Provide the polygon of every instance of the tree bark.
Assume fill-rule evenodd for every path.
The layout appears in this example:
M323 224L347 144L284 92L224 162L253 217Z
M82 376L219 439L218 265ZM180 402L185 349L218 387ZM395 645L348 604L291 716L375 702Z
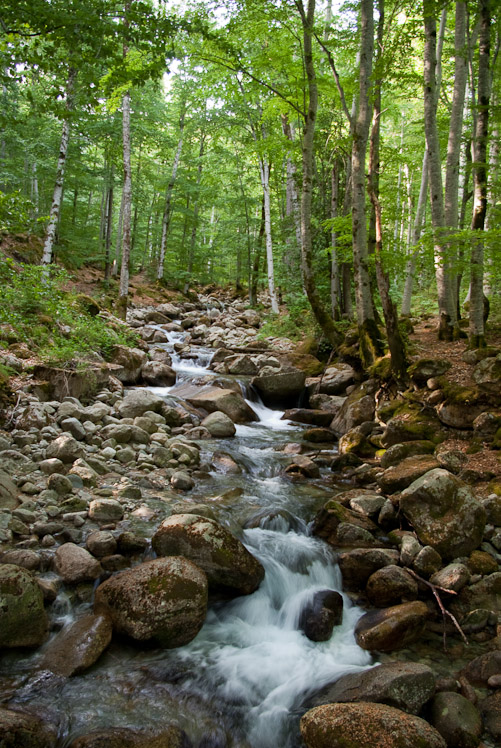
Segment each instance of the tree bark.
M120 277L118 308L118 313L124 320L126 317L128 300L129 280L129 270L131 243L131 219L132 185L131 160L130 115L130 93L128 90L123 97L123 162L124 176L123 191L122 236L122 255Z
M53 254L53 247L56 235L57 227L60 215L63 191L65 170L70 134L70 114L73 107L73 91L77 73L75 69L70 68L69 71L66 89L66 105L67 115L63 122L62 132L56 173L56 177L53 194L42 258L42 264L47 265L52 262Z
M304 8L302 0L297 0L296 4L300 14L303 27L303 54L308 86L308 105L303 133L302 154L303 175L301 201L301 261L304 287L315 318L332 347L337 347L341 341L341 336L337 329L331 316L324 307L317 290L313 270L311 216L313 185L313 160L314 136L318 103L318 91L313 57L312 40L314 25L315 0L308 0L306 12Z
M409 316L411 312L411 305L413 286L417 259L416 252L416 248L420 238L423 224L426 200L428 189L428 155L427 150L425 150L422 167L420 188L413 228L412 237L408 247L408 259L406 265L405 280L401 311L402 316Z
M271 225L270 183L269 185L270 175L270 163L263 157L259 157L259 165L260 175L263 192L263 197L265 224L265 237L266 249L267 267L268 289L271 303L272 311L278 315L279 309L275 286L274 274L273 251Z
M469 340L470 346L474 348L485 346L484 316L483 269L484 241L480 233L484 230L487 207L487 153L490 89L490 25L491 21L489 5L489 0L479 0L481 22L479 36L479 51L477 97L477 114L473 145L473 161L474 199L471 229L479 234L473 237L471 254L470 309Z
M157 270L157 281L162 280L164 272L164 267L167 237L168 233L171 215L171 202L173 189L176 179L182 151L185 119L185 103L183 100L179 123L180 134L172 168L171 176L166 189L164 210L163 214L160 253Z
M188 257L187 275L183 290L183 293L188 293L190 283L193 270L195 247L198 224L199 206L199 195L203 163L203 158L205 142L205 132L201 131L200 142L197 171L196 186L193 214L193 220Z

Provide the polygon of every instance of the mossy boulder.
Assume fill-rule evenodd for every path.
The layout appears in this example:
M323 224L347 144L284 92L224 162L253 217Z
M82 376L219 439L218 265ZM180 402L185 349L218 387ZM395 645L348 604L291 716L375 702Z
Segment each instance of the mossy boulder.
M481 542L486 521L486 513L484 508L475 497L470 487L458 478L445 470L438 468L426 473L415 481L403 491L400 497L400 509L406 518L414 528L421 543L433 547L446 561L462 555L469 555Z
M94 606L95 613L109 616L117 633L124 634L138 641L154 641L170 648L184 645L194 638L203 624L207 609L207 578L203 571L188 559L173 556L145 562L133 568L118 573L100 585L96 590Z
M460 694L453 692L442 692L435 695L429 707L430 722L446 741L448 748L475 748L479 744L483 729L482 720L479 712L473 703Z
M307 748L446 748L446 743L438 732L424 720L389 706L365 702L351 704L347 703L328 704L314 708L306 713L301 720L300 727L302 737Z
M387 424L381 440L382 446L387 448L399 443L420 440L430 441L436 444L444 439L440 422L435 413L432 409L424 409L420 403L405 402L397 407Z
M30 572L14 564L0 564L0 649L18 647L37 647L47 638L48 630L48 619L44 609L42 592L35 579Z
M368 612L360 618L355 627L355 637L358 645L364 649L391 652L401 649L418 640L424 632L428 615L428 609L425 603L420 601L413 601L404 603L380 610Z
M408 368L408 372L411 378L418 383L423 384L429 379L441 376L447 372L452 366L451 362L445 359L422 358L418 360Z
M335 499L330 499L317 514L314 519L312 532L332 545L336 546L336 535L338 527L341 523L345 523L356 526L371 533L377 531L377 525L368 517L356 511L354 511L344 506Z
M231 594L250 594L258 588L264 577L264 569L259 561L246 549L244 545L225 528L209 518L191 514L177 514L166 519L157 530L152 539L153 550L160 556L184 556L198 565L206 573L211 589L222 590Z
M501 400L501 390L500 386L501 378L501 352L497 356L486 358L478 363L473 372L473 379L481 391L487 394L497 403Z
M332 420L331 428L335 433L341 436L345 434L351 429L365 422L369 422L374 419L375 405L375 401L374 392L376 391L375 380L369 380L358 386L349 394L336 417Z
M93 317L97 316L100 312L101 308L95 299L85 294L78 294L75 298L74 302L76 306L87 314Z
M380 462L382 468L386 469L392 466L398 465L407 458L422 455L429 455L434 453L435 445L432 441L424 440L417 440L403 443L394 444L383 452Z
M428 472L440 466L434 455L425 454L405 458L398 464L387 468L378 479L378 484L384 494L392 494L406 488L418 478Z

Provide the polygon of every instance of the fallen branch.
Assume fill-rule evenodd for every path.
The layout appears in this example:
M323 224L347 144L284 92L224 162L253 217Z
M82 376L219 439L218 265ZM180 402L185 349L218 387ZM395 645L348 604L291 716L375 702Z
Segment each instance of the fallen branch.
M446 628L445 630L446 617L448 616L458 631L464 642L469 645L468 639L454 615L445 608L438 593L440 591L448 594L457 595L457 592L436 585L424 579L411 569L407 569L408 573L420 582L431 589L442 614L444 625L443 637L444 645L444 651L446 651Z

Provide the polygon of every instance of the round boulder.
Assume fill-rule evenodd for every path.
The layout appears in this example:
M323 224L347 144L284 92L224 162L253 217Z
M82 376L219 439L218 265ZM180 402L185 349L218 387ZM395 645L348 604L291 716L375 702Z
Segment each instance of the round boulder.
M334 626L341 624L343 616L343 600L342 596L339 592L331 590L322 590L314 594L311 603L302 610L299 622L299 628L303 631L307 638L313 641L327 641L331 636Z
M54 569L65 582L71 584L78 584L82 582L93 581L99 577L103 570L98 560L91 555L87 550L73 543L66 543L58 547L55 554L53 563Z
M366 592L369 601L374 605L381 608L397 604L405 600L415 600L418 595L418 588L417 583L411 575L403 568L392 564L382 568L373 573L367 581Z
M355 628L355 637L359 646L367 650L376 650L386 652L394 651L405 647L417 640L423 633L428 615L428 608L424 602L414 601L367 613L360 618Z
M434 697L430 706L430 722L443 737L447 744L448 748L475 748L479 744L483 729L481 717L476 707L467 699L459 693L451 692L440 692Z
M104 613L110 616L115 630L139 641L154 640L169 648L181 646L192 640L203 625L207 609L207 579L203 571L186 558L170 557L152 560L116 574L99 586L96 591L94 607L96 613Z
M300 724L302 736L307 748L446 748L446 743L438 732L422 719L385 705L361 702L356 704L329 704L317 707L307 712L303 717Z
M210 587L216 589L221 589L234 594L250 594L258 588L264 576L264 569L259 561L246 549L244 545L227 530L212 519L192 514L178 514L170 517L163 522L153 536L152 541L153 548L159 556L184 556L198 565L207 575Z
M218 438L224 438L234 436L236 432L235 426L232 420L224 413L220 411L215 411L207 416L200 424L209 430L211 437Z
M123 399L118 408L120 414L123 418L127 417L134 418L142 415L148 411L159 412L164 404L164 400L157 395L146 389L130 391Z

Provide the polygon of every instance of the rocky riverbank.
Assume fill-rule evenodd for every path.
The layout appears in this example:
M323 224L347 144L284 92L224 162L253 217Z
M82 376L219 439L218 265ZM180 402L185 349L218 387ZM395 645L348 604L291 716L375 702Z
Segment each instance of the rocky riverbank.
M280 451L284 464L281 481L321 488L325 497L309 515L314 533L336 552L345 590L369 611L356 623L357 645L386 660L379 668L345 676L314 698L302 721L301 732L308 748L343 745L339 736L349 735L353 746L473 746L501 739L501 644L499 640L501 575L501 499L495 479L490 485L468 460L464 450L449 446L459 439L497 448L501 443L500 381L501 355L495 350L468 354L473 384L453 386L447 376L447 361L421 358L411 368L413 388L405 393L389 393L378 377L365 378L346 360L324 367L312 355L298 354L287 339L258 340L260 316L239 302L225 305L213 297L199 303L169 304L133 310L128 321L144 342L134 350L117 345L111 365L98 362L86 372L35 367L33 376L22 380L0 434L0 646L3 653L43 647L37 668L67 679L92 668L115 637L126 637L142 646L179 647L196 637L213 602L253 593L263 581L264 568L241 542L241 528L260 519L253 506L231 522L212 499L217 477L240 473L243 465L223 447L240 426L257 420L257 406L244 397L250 385L268 406L287 408L284 418L302 427ZM57 746L60 736L59 726L25 706L12 708L9 688L0 711L0 735L8 746ZM174 723L156 735L128 727L75 736L70 748L95 748L105 740L110 746L189 746L190 737ZM323 593L305 614L302 627L313 641L326 640L339 623L339 602ZM443 631L450 653L463 648L460 668L452 660L448 677L430 664L409 664L406 660L419 657L419 642L440 647ZM199 345L213 349L209 371L189 382L176 374L173 358L187 365L198 356ZM62 590L85 613L48 640L58 627L51 609ZM23 346L14 344L5 355L16 370L23 371ZM208 456L203 446L216 438L222 442ZM467 639L480 653L468 658Z

